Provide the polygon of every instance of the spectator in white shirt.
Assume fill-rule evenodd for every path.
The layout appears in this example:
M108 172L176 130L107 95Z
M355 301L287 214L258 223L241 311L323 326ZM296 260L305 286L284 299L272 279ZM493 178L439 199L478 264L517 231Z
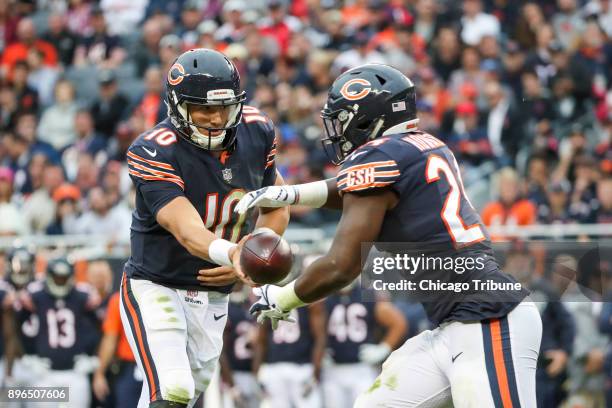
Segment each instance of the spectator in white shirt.
M471 46L475 46L479 44L483 36L498 36L500 32L500 24L495 16L482 12L482 5L480 0L464 0L463 7L464 15L461 20L462 26L461 37L463 42Z

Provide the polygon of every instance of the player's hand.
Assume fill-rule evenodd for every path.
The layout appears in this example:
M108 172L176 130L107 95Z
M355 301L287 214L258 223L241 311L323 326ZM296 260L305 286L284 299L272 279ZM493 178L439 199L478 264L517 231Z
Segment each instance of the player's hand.
M369 364L379 364L383 362L392 351L390 347L385 343L378 344L364 344L360 346L359 353L359 359L363 362Z
M92 385L94 393L96 397L99 401L104 401L109 394L110 393L110 389L104 373L96 371L93 377L93 381Z
M568 358L568 354L563 350L549 350L544 353L546 357L551 360L546 369L547 374L551 377L555 377L559 375L565 368L567 363Z
M266 319L269 319L274 330L278 327L278 322L282 320L290 322L295 322L295 320L290 317L290 311L284 311L277 308L276 294L282 288L274 285L264 285L264 286L253 289L253 293L260 298L251 306L249 312L253 315L257 315L257 322L262 325Z
M219 267L208 269L203 269L198 272L197 280L199 281L201 285L210 286L224 286L232 284L236 282L239 278L234 268L229 266L219 266Z
M253 207L267 207L276 208L283 207L295 204L298 198L295 188L289 185L285 185L281 186L270 186L247 193L238 203L235 207L234 211L240 214L243 214Z
M242 269L240 263L240 255L243 247L250 234L243 237L235 248L231 250L230 254L230 258L232 261L233 268L236 275L242 282L250 286L255 287L259 285L254 282Z

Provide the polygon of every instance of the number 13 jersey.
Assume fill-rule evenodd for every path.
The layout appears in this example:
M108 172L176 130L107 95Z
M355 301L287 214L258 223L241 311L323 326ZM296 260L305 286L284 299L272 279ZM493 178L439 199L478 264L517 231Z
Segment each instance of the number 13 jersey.
M443 142L429 134L417 130L408 133L392 135L373 140L353 152L343 164L337 178L338 189L341 193L356 192L366 192L382 188L390 188L396 193L399 199L395 207L387 211L377 241L391 243L408 243L409 247L421 249L430 256L463 255L483 258L483 268L475 268L465 273L437 270L411 275L415 279L439 280L445 283L460 283L473 280L492 281L499 283L516 283L514 279L501 271L493 255L489 236L478 214L474 209L465 193L458 165L452 152ZM429 293L428 302L422 302L429 318L436 324L448 321L475 321L504 316L527 295L527 290L497 292L488 294L481 291L465 291L461 293L450 291L436 290Z
M197 280L199 270L218 266L190 254L176 239L172 234L157 223L156 216L159 210L176 197L185 196L198 212L207 228L221 238L236 242L252 228L246 214L241 216L233 212L234 207L246 192L274 184L277 175L274 160L276 149L273 123L264 114L252 107L244 106L242 122L238 125L236 141L232 151L222 153L220 158L182 138L169 119L164 120L151 130L139 136L126 152L130 176L136 188L136 207L132 214L131 237L131 254L125 266L127 277L148 280L170 287L182 289L213 290L229 293L231 286L221 287L202 287Z

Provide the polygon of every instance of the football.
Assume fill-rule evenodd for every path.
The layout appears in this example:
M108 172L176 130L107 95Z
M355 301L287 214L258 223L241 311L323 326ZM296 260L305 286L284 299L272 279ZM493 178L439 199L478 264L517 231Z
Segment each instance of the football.
M248 276L257 284L270 284L279 282L289 274L293 263L293 256L289 244L280 236L271 230L267 229L255 233L248 237L243 247L240 257L240 264L243 271Z

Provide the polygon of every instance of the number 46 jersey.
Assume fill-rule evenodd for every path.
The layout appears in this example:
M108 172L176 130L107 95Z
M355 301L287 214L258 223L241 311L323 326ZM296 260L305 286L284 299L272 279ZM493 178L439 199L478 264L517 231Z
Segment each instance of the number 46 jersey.
M237 126L237 137L232 151L223 152L219 158L179 136L178 131L168 118L138 137L129 148L127 158L130 176L136 188L136 207L132 214L131 237L131 254L125 266L127 277L148 280L170 287L184 289L230 291L230 287L207 288L200 285L196 278L200 269L212 268L218 266L190 254L176 239L173 235L158 224L156 218L158 211L176 197L185 196L197 211L208 229L219 237L236 242L252 228L245 214L241 216L233 212L233 208L246 192L274 184L276 177L274 159L276 150L273 124L266 116L255 108L244 105L242 122Z
M430 256L467 255L483 259L483 268L474 268L465 273L437 270L432 273L414 273L413 278L431 280L437 279L445 283L460 283L474 280L515 283L512 277L501 272L493 255L488 234L478 214L469 201L465 193L458 165L452 152L443 142L431 135L416 130L407 133L392 135L373 140L353 152L343 164L337 178L338 189L341 193L370 191L382 188L390 188L396 193L399 199L395 207L386 212L377 242L402 243L422 251ZM478 293L445 291L437 290L434 298L422 303L429 317L436 324L446 321L475 321L504 316L528 294L525 290L511 291L483 297L482 291Z

